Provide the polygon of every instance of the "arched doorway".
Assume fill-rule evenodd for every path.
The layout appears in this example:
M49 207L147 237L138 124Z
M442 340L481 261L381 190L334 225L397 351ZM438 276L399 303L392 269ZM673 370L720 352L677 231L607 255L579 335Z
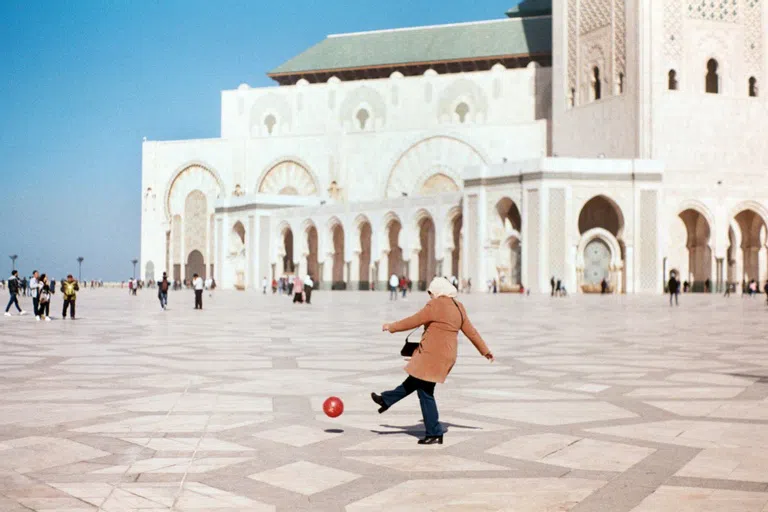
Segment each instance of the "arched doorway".
M729 275L733 276L735 281L744 285L754 279L759 284L765 281L768 276L767 268L768 264L766 250L766 243L768 239L765 221L761 215L751 209L746 209L739 212L734 218L740 233L729 233L732 245L729 250L729 259L735 260L732 272L729 267ZM734 244L740 239L739 251L734 250Z
M187 267L185 271L185 280L189 280L195 272L202 276L206 276L205 268L201 269L197 268L190 274L189 267L189 258L193 252L197 252L200 256L202 262L208 246L207 239L208 212L207 199L204 193L199 190L194 190L186 196L184 210L184 216L182 221L183 229L183 244L184 250L188 256Z
M318 241L318 235L316 227L314 225L310 225L306 230L308 253L306 265L307 273L312 279L316 288L319 284L320 277L319 274Z
M283 234L283 246L284 250L283 263L283 273L289 275L293 274L295 270L294 257L294 253L293 234L291 228L286 228Z
M463 219L461 215L459 215L454 218L452 225L452 230L453 248L451 254L451 267L450 265L451 276L456 278L461 282L461 259L462 243L461 239Z
M584 283L593 286L600 286L603 279L610 280L611 252L607 244L599 238L595 238L587 244L584 253Z
M497 202L496 209L503 230L512 230L520 232L521 228L521 217L519 209L513 200L507 197L505 197Z
M344 268L345 264L344 257L344 231L342 225L339 223L335 223L331 229L334 250L333 257L332 280L332 290L342 290L346 289L346 283L344 279Z
M686 231L685 246L687 254L687 274L678 276L680 280L689 282L693 292L704 292L708 281L711 287L712 265L712 252L710 244L711 229L709 223L703 214L694 209L686 209L678 215L685 227Z
M230 238L229 255L233 264L234 274L234 285L236 289L242 290L246 288L245 278L246 246L245 242L246 232L243 223L238 220L233 226L231 231Z
M497 222L493 224L492 245L498 248L495 277L501 291L517 291L522 283L522 266L520 232L521 228L521 214L516 204L510 197L504 197L495 204Z
M500 287L505 292L508 285L512 289L519 289L521 282L521 246L519 238L515 236L511 236L500 245L499 277Z
M621 210L614 201L603 195L592 197L582 208L578 220L578 226L581 237L577 253L577 286L583 292L592 293L601 291L601 281L606 278L610 292L623 293L626 289L624 266L625 250L622 239L624 220Z
M148 261L145 266L145 283L148 285L156 281L155 276L155 266L152 261Z
M388 274L387 278L394 274L398 276L403 276L406 272L403 261L402 253L402 249L399 244L399 239L402 227L398 219L392 219L387 226L388 239L389 245L388 270Z
M366 221L360 225L360 247L361 249L359 257L359 290L370 290L371 274L371 247L372 229L370 223Z
M194 274L197 274L206 280L206 269L203 254L197 250L193 250L188 254L185 272L185 281L192 281Z
M426 290L429 283L435 276L436 265L435 244L435 226L431 217L425 216L418 222L420 246L419 255L419 280L418 285L420 290Z

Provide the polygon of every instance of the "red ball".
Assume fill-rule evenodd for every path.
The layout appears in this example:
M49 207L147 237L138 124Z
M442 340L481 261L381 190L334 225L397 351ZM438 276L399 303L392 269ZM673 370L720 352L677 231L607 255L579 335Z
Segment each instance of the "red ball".
M328 417L335 418L339 416L343 413L344 407L342 400L337 397L333 396L326 399L323 404L323 411Z

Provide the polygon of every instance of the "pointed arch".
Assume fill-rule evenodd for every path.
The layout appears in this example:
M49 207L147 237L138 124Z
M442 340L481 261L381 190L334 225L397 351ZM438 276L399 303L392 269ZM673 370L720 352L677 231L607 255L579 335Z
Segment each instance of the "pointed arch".
M283 160L269 167L260 178L256 191L258 193L278 195L289 195L308 196L319 195L319 185L313 173L303 164L295 160Z
M170 222L174 214L180 213L183 209L183 201L191 190L198 189L207 195L211 204L219 197L226 194L224 183L220 176L211 166L199 161L190 161L180 167L173 173L166 186L164 204L166 219Z
M419 195L420 191L418 185L423 184L429 180L432 175L443 174L452 180L460 189L461 179L461 172L464 168L481 166L485 164L486 160L476 148L459 138L452 136L438 135L421 140L407 148L397 159L392 166L385 185L385 197L390 198L399 197L404 194L409 195Z

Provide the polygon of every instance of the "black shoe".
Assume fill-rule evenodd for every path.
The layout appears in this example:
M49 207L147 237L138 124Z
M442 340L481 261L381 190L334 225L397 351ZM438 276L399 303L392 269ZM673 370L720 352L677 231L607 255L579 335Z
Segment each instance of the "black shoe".
M371 393L371 397L374 402L381 407L378 410L379 414L380 414L386 411L390 407L386 406L386 405L381 396L376 394L377 393Z
M423 445L439 444L443 445L443 435L439 435L441 436L427 436L424 438L418 441L418 444Z

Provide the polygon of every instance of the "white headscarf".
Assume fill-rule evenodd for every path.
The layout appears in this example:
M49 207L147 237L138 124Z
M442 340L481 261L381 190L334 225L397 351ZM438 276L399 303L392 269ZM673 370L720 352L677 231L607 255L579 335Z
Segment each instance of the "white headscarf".
M432 295L432 298L436 298L444 296L452 298L456 297L458 294L457 290L449 280L443 277L435 277L430 284L427 291Z

